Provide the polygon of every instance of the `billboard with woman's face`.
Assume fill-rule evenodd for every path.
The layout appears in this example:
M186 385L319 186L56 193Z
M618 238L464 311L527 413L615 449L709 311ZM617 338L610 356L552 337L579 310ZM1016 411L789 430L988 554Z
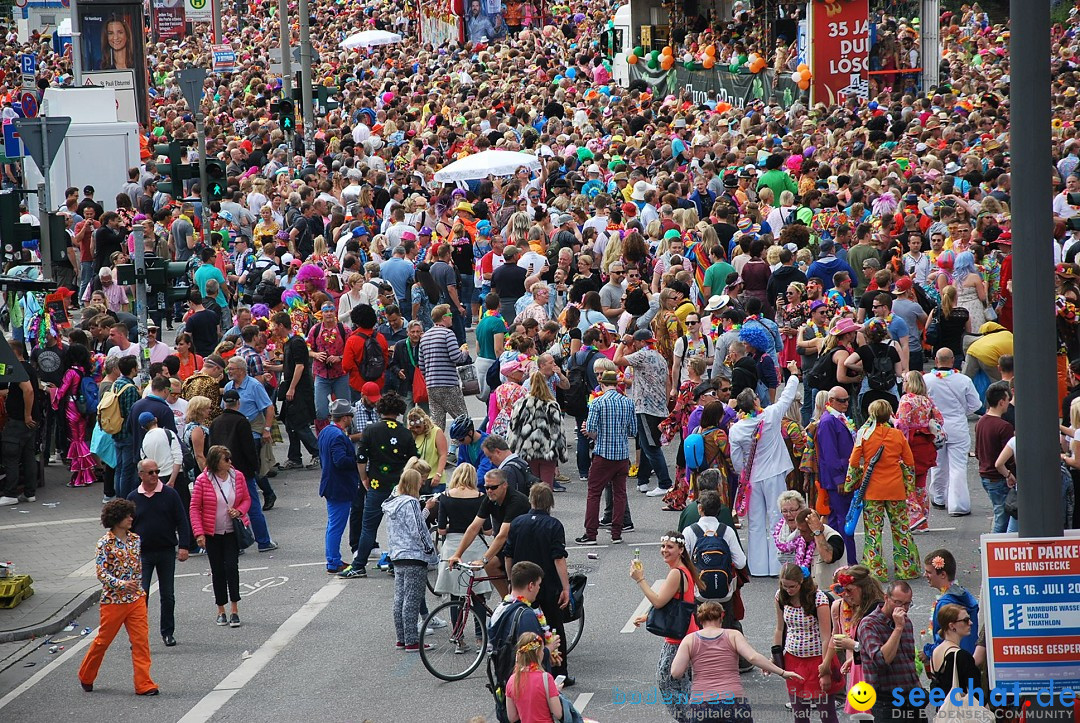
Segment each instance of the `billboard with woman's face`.
M117 79L108 83L111 87L123 88L123 78L131 78L140 121L145 122L147 110L146 98L147 76L145 53L145 33L144 10L142 2L133 2L84 0L78 4L79 17L78 22L81 38L82 71L89 74L94 85L102 85L103 73L116 73Z

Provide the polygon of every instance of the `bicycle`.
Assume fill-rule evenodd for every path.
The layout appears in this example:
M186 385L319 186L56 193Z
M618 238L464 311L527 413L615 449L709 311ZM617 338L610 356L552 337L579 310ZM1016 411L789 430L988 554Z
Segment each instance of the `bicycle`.
M465 597L448 601L432 609L421 627L419 643L421 660L429 672L439 679L450 682L464 679L479 667L488 651L488 638L487 621L492 614L484 595L474 591L476 584L506 579L505 575L490 576L477 574L483 572L483 566L460 563L453 569L460 569L468 578ZM430 623L439 613L445 611L449 625L442 628L431 627ZM471 618L474 638L470 645L468 629Z

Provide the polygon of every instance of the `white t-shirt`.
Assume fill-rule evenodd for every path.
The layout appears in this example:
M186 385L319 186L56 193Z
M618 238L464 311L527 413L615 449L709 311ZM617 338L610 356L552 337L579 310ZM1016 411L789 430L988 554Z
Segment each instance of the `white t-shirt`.
M519 267L526 269L528 276L532 276L540 273L547 264L546 258L537 252L531 250L521 255L517 263Z
M186 424L185 419L189 401L178 397L176 401L169 404L169 405L173 412L175 423L178 430L183 430Z
M1055 195L1053 203L1053 211L1054 215L1066 220L1080 214L1080 207L1071 205L1068 203L1066 191Z
M114 346L110 348L106 356L108 358L120 358L128 356L133 356L137 358L140 356L140 345L137 343L131 343L126 350L121 350L119 346Z

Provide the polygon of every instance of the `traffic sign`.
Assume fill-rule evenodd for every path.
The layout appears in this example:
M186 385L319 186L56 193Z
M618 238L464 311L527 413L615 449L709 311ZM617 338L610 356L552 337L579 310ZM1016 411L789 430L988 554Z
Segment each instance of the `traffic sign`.
M43 172L51 165L57 154L72 120L70 117L45 117L37 119L18 119L14 121L22 137L28 153L37 165Z
M29 118L37 117L38 113L38 102L35 93L31 91L25 91L20 96L20 102L24 117Z
M3 125L4 155L8 158L20 158L26 155L24 146L17 129L11 120L4 120Z
M22 85L25 87L34 87L36 78L37 68L37 58L34 53L20 54L20 64L22 79Z

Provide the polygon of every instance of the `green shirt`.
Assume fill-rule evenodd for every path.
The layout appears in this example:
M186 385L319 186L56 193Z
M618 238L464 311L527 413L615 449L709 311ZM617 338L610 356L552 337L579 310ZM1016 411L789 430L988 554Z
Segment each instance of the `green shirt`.
M756 188L760 189L764 186L770 187L774 194L774 205L778 207L781 203L780 198L781 194L785 189L797 195L798 191L798 186L792 177L787 173L780 169L774 169L765 172L760 178Z
M866 259L873 258L881 260L877 249L872 244L856 244L848 250L848 256L847 261L854 271L856 275L857 286L855 294L860 297L866 289L869 282L868 278L862 269L863 263Z
M505 334L508 330L503 319L501 316L484 316L477 325L475 330L478 348L478 357L493 360L499 358L494 348L494 335L501 333Z
M216 298L217 302L223 309L227 307L227 300L223 291L226 285L226 281L220 270L212 263L204 263L195 271L194 280L203 296L206 296L206 288L207 282L211 279L217 280L219 285L219 291Z
M724 261L718 261L710 266L705 273L703 286L710 288L709 295L722 294L725 287L728 275L735 272L734 266Z

